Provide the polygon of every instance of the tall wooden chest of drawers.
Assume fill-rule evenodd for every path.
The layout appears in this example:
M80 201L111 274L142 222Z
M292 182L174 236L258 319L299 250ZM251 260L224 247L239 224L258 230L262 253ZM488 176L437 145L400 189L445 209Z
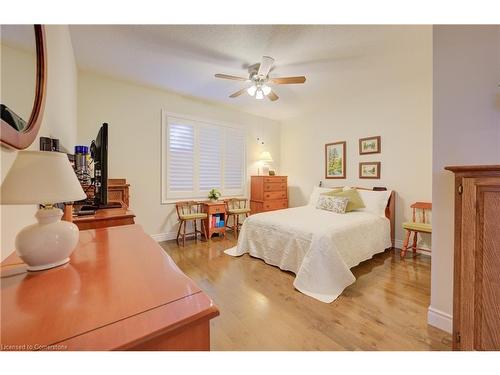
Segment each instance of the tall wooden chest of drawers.
M444 168L455 173L455 198L454 267L453 350L485 350L489 351L500 350L500 187L500 165L476 165L474 166L451 166Z
M250 206L252 214L288 208L288 195L287 176L251 176L251 189Z

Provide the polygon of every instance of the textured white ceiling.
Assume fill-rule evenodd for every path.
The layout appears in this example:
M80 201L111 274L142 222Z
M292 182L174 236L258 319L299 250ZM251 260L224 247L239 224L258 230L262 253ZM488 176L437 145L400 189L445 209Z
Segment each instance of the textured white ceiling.
M344 78L371 65L375 66L393 53L418 53L419 41L426 37L430 26L345 26L281 25L128 25L79 25L70 27L72 40L77 63L80 68L177 92L183 94L230 105L247 112L266 117L281 120L309 111L327 100L329 91L332 87L347 86ZM276 103L268 100L258 101L246 94L234 99L227 96L245 86L245 82L223 80L214 78L215 72L248 77L247 67L258 62L263 54L271 56L277 61L269 76L287 76L306 75L307 83L300 85L280 85L273 88L280 98Z

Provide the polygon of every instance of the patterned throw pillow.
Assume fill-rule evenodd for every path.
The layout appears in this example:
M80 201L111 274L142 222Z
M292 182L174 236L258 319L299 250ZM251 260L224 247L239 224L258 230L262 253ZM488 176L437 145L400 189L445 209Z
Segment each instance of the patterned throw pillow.
M317 202L316 208L331 211L335 213L344 214L349 201L349 199L344 197L339 197L323 195L320 195Z
M360 209L365 208L365 206L361 197L357 190L358 189L349 189L342 191L333 191L321 194L324 195L348 198L349 201L347 206L346 211L347 212Z

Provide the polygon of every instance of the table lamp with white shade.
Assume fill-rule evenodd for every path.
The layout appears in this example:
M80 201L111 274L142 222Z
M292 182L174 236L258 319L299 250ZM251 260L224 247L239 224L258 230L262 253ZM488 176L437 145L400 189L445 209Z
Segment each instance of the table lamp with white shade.
M37 271L59 266L69 262L69 257L75 248L79 237L79 231L75 224L60 220L63 214L62 210L53 206L54 203L77 201L87 198L65 153L41 151L19 151L15 160L1 186L0 204L42 204L44 208L39 209L35 216L39 223L30 225L21 230L16 237L15 245L18 255L28 266L28 271Z
M265 175L269 175L269 169L270 163L274 162L273 161L272 157L269 151L263 151L260 155L259 160L261 161L262 165L262 174Z

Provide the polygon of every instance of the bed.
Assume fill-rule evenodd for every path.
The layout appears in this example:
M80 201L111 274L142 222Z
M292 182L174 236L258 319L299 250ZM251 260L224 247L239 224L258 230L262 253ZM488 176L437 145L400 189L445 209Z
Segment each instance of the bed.
M305 206L255 214L246 219L241 229L237 246L225 251L226 255L239 256L247 253L281 269L293 272L296 276L293 284L296 289L309 296L326 303L334 301L346 287L355 282L355 277L349 269L394 245L395 191L375 192L369 189L357 188L360 193L368 196L367 201L376 196L379 208L373 208L339 214L316 208L315 202L320 193L334 189L315 187L308 204ZM385 206L381 207L382 200Z

